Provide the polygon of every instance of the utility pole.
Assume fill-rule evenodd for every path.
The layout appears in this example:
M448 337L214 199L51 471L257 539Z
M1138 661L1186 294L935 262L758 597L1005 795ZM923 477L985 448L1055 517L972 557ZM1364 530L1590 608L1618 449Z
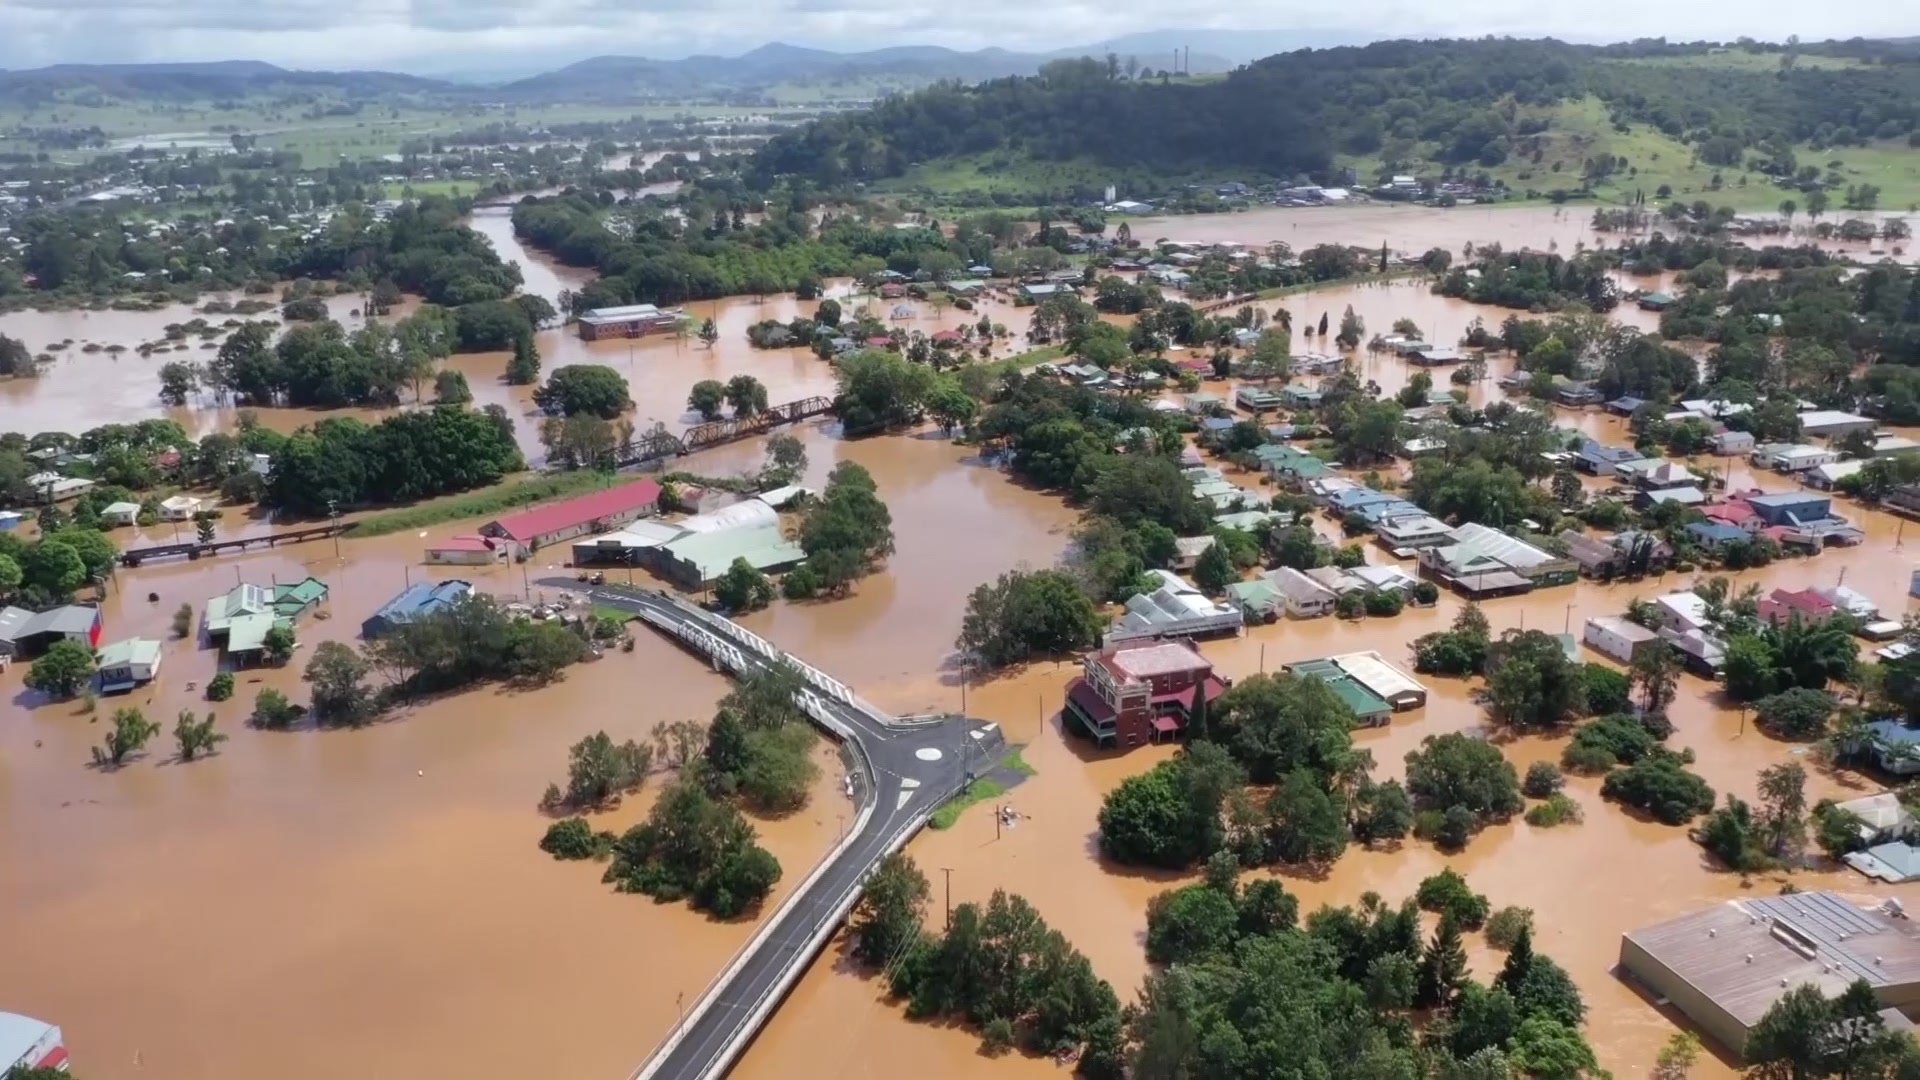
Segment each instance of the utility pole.
M954 868L940 867L945 877L945 927L950 931L952 913L951 890L951 875Z
M1566 609L1566 619L1563 628L1563 632L1570 633L1570 625L1571 615L1575 604L1569 603Z
M334 530L332 534L334 552L336 560L340 558L338 529L340 514L337 507L337 501L333 499L328 499L328 514L330 522Z

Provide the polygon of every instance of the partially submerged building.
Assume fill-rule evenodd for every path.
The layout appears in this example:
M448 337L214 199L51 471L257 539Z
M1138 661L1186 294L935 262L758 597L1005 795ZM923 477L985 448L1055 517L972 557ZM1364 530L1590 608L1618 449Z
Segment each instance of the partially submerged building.
M1103 638L1108 646L1124 642L1173 637L1196 637L1238 633L1246 620L1239 606L1213 601L1198 588L1169 571L1156 569L1147 571L1159 584L1153 591L1132 596L1126 603L1126 611Z
M96 658L98 684L102 692L111 693L131 690L157 677L162 662L162 646L157 639L129 638L106 645L98 651Z
M611 529L656 512L662 489L654 480L642 479L577 497L537 506L490 521L479 529L479 535L509 544L514 556L525 558L540 547Z
M98 647L103 625L100 608L90 605L70 604L39 612L13 607L0 608L0 656L13 657L33 656L45 651L61 640L73 640L93 649Z
M327 584L311 576L295 583L278 583L265 587L242 583L226 593L209 599L204 612L204 624L210 639L236 657L251 658L263 652L267 634L276 627L291 629L294 620L324 602L329 592Z
M391 599L362 623L362 637L372 639L424 616L447 610L474 591L470 582L453 579L439 582L427 581L413 583L401 593Z
M1064 715L1068 727L1091 739L1103 749L1128 748L1149 743L1176 740L1183 735L1198 698L1211 702L1227 690L1227 682L1214 674L1211 664L1188 644L1177 642L1155 642L1110 646L1084 657L1082 675L1068 682Z
M1824 890L1733 900L1623 935L1619 959L1621 970L1684 1013L1699 1029L1737 1055L1742 1054L1749 1034L1771 1006L1797 986L1810 985L1832 999L1856 981L1866 981L1881 1005L1890 1010L1920 1007L1920 932L1891 904L1875 909L1861 909L1834 892ZM1896 1011L1886 1019L1897 1029L1911 1029L1912 1024Z
M1579 576L1579 565L1574 559L1549 552L1503 532L1470 521L1453 529L1453 543L1423 548L1417 557L1422 568L1460 591L1474 596L1497 595L1527 591L1536 586L1572 583Z

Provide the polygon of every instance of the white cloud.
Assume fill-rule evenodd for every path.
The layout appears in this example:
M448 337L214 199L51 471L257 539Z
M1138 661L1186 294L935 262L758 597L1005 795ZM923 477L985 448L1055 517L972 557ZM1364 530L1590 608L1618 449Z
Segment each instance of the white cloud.
M959 5L918 0L610 0L0 0L0 65L18 68L61 62L258 59L301 68L436 67L484 66L523 57L615 53L672 57L697 52L737 53L770 39L844 49L916 44L1046 50L1167 26L1275 28L1306 25L1318 30L1419 36L1548 33L1584 40L1655 36L1683 39L1750 36L1778 39L1792 32L1810 38L1911 34L1910 1L1828 8L1793 0L1484 0L1355 0L1333 5L1303 0L1113 0L1039 4L1026 0L975 0Z

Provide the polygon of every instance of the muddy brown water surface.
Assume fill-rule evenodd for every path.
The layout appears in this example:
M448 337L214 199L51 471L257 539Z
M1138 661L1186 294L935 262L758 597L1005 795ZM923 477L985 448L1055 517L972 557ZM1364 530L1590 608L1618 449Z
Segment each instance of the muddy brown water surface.
M167 641L161 680L130 698L167 727L180 708L214 709L232 739L209 761L170 763L169 738L116 774L86 767L116 699L91 716L22 691L19 667L0 678L0 846L24 872L0 876L0 1006L60 1022L87 1076L217 1079L329 1076L377 1061L380 1074L620 1076L635 1067L751 932L752 923L716 924L685 908L612 893L593 866L554 863L534 846L547 821L533 807L542 787L564 775L566 746L592 730L642 738L658 723L707 716L726 685L697 661L643 629L632 654L614 652L539 690L487 688L423 704L364 731L263 733L241 725L263 685L306 699L297 671L317 641L354 638L361 620L412 578L465 576L495 594L534 593L564 553L544 554L528 567L422 568L424 542L473 528L464 522L374 539L327 543L120 572L106 606L107 637L165 637L172 610L247 582L318 575L333 586L325 617L302 622L302 654L289 669L242 673L234 700L210 707L200 698L217 656L194 641ZM893 515L898 553L844 601L772 607L747 624L901 713L961 706L951 651L968 591L1006 569L1055 563L1078 515L1055 497L1027 490L933 431L847 443L826 421L801 426L813 486L842 458L870 468ZM1411 893L1420 879L1451 863L1495 903L1533 907L1543 949L1570 969L1590 1004L1589 1037L1617 1076L1647 1069L1674 1022L1612 974L1620 933L1730 896L1776 893L1778 877L1743 879L1715 869L1681 830L1635 821L1599 800L1596 781L1573 780L1586 822L1556 830L1496 826L1453 857L1416 842L1392 851L1350 850L1323 879L1285 878L1305 907ZM1142 943L1147 900L1185 878L1107 867L1098 858L1094 822L1104 792L1172 751L1097 754L1062 735L1056 718L1072 665L1044 663L969 686L967 710L1002 724L1039 773L1007 797L1025 818L998 838L985 808L909 847L935 884L934 921L944 899L938 867L952 867L953 901L983 900L997 887L1027 895L1128 999L1147 972ZM845 962L839 941L813 966L735 1071L735 1076L1060 1076L1050 1060L982 1057L975 1032L907 1021L878 981ZM808 355L748 350L744 326L812 307L775 299L707 304L730 321L716 350L659 338L636 345L630 376L643 413L673 424L691 381L748 371L767 381L776 400L830 387L828 367ZM1688 676L1672 714L1715 790L1752 797L1759 768L1790 759L1808 763L1812 798L1874 790L1865 780L1823 771L1798 747L1768 739ZM1239 678L1298 659L1373 648L1404 664L1411 639L1450 622L1460 603L1387 620L1284 622L1200 646L1224 674ZM1844 506L1870 533L1865 545L1737 576L1770 587L1846 582L1898 613L1914 557L1895 518ZM1474 316L1504 318L1403 283L1288 297L1297 325L1352 303L1376 331L1405 315L1444 341ZM1674 575L1636 585L1585 583L1486 604L1493 626L1560 630L1692 580ZM810 806L786 820L755 822L792 888L833 842L850 811L827 756ZM1464 683L1432 679L1429 705L1357 736L1388 777L1425 735L1482 727ZM156 414L150 399L75 393L63 416L0 395L0 428L77 428ZM1920 886L1876 886L1850 873L1800 871L1794 883L1920 903ZM626 342L595 345L543 334L548 365L590 357L625 369ZM720 475L759 466L758 441L715 448L682 464ZM1562 740L1529 738L1502 744L1517 766L1557 757ZM1791 491L1790 479L1705 458L1738 485ZM1612 443L1625 441L1624 422L1591 411L1560 417ZM580 279L525 256L529 288L549 294ZM1406 366L1360 353L1363 377L1402 386ZM603 819L617 829L646 812L658 782ZM515 398L475 377L483 401ZM1499 961L1475 945L1481 974ZM1711 1059L1695 1075L1730 1075ZM494 369L503 357L457 360Z

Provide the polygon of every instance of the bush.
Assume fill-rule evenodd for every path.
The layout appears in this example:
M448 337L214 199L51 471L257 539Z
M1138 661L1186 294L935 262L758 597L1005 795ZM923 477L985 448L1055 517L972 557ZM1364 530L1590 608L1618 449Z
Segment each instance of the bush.
M1564 778L1560 768L1549 762L1541 761L1530 765L1524 777L1522 787L1523 793L1532 798L1545 799L1560 791L1564 784Z
M1666 825L1682 825L1713 810L1715 802L1714 790L1700 777L1685 769L1679 756L1662 753L1610 774L1602 786L1602 796L1639 809Z
M610 844L604 844L584 818L575 816L552 823L539 843L540 848L557 859L568 860L582 860L600 857L605 854ZM611 841L611 835L607 833L607 839Z
M1489 944L1503 951L1511 949L1523 930L1531 933L1533 925L1533 913L1531 909L1517 906L1508 906L1494 913L1487 921L1485 929Z
M1479 929L1487 920L1490 904L1485 896L1473 892L1464 878L1450 867L1437 874L1429 877L1421 882L1416 893L1416 900L1421 909L1444 915L1451 915L1457 925L1466 930Z
M1796 741L1806 741L1820 738L1825 734L1828 722L1836 707L1832 696L1819 690L1797 687L1759 699L1755 704L1756 725L1775 738Z
M206 688L206 696L209 701L220 702L230 699L234 691L235 679L231 672L220 672L209 681Z
M1586 688L1587 710L1591 715L1605 715L1615 713L1628 713L1631 709L1631 685L1627 676L1603 665L1589 662L1583 665L1582 676Z
M1399 590L1387 590L1370 590L1364 594L1363 601L1366 613L1371 616L1397 616L1403 609L1405 601Z
M1523 818L1529 826L1541 828L1549 828L1565 823L1577 823L1583 818L1579 804L1562 792L1552 795L1547 799L1529 809Z
M1658 741L1640 720L1630 714L1618 713L1599 718L1581 726L1564 752L1562 762L1571 772L1592 773L1604 771L1616 764L1634 764L1658 749Z
M297 721L304 711L301 707L290 702L282 692L267 687L258 693L255 706L248 722L253 727L268 730L285 730Z
M1412 599L1415 604L1421 606L1430 606L1437 603L1440 593L1438 586L1431 581L1421 580L1415 584L1412 590Z

